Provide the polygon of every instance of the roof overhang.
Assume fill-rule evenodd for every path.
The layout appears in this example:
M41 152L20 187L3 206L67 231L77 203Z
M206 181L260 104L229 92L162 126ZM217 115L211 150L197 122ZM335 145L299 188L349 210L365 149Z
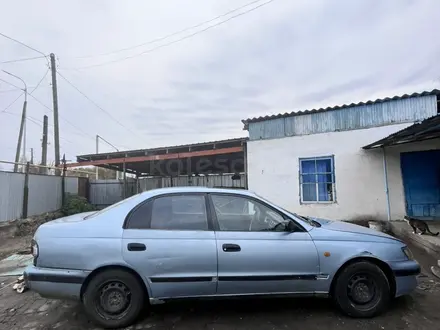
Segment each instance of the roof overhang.
M377 141L363 147L363 149L369 149L380 148L397 145L417 142L440 138L440 114L435 116L424 120L422 122L416 123L408 127Z
M244 126L244 130L249 130L249 124L282 118L318 113L337 110L348 108L387 102L405 99L419 97L434 95L438 97L440 96L440 89L434 89L430 91L417 92L410 94L406 94L392 97L388 97L374 100L370 100L366 102L360 102L340 105L323 108L306 110L296 111L264 116L250 118L241 120Z
M245 145L248 138L233 139L176 146L164 147L98 154L78 155L76 163L72 163L65 165L69 167L96 166L120 171L124 171L141 176L171 176L197 174L212 174L244 172L245 168Z

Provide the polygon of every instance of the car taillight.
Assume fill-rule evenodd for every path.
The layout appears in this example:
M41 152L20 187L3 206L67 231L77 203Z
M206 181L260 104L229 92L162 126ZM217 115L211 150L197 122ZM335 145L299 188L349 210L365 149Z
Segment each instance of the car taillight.
M405 255L408 259L409 260L414 260L414 257L412 253L408 247L406 246L402 248L402 250Z
M37 242L34 240L32 240L31 247L31 249L33 257L33 262L34 266L36 266L37 260L39 253L39 248Z

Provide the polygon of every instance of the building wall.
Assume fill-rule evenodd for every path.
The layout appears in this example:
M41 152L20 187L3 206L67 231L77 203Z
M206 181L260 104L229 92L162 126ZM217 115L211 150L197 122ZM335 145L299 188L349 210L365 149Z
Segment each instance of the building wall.
M388 125L400 123L413 123L414 121L426 119L437 114L437 95L426 95L428 96L415 97L368 104L345 107L340 109L334 109L327 111L316 112L262 121L260 122L249 123L249 136L250 140L272 139L276 138L333 132L354 130Z
M372 217L387 220L387 204L385 190L383 162L383 154L381 149L363 150L363 146L385 137L412 124L399 124L365 129L298 136L248 142L248 171L249 189L289 210L300 214L321 217L338 220L352 220L359 217ZM336 194L336 202L329 204L301 204L299 193L299 158L329 156L334 155ZM386 149L391 213L392 219L402 218L405 213L405 207L403 187L400 165L400 153L409 151L434 149L439 148L440 143L437 139L421 143L403 145Z

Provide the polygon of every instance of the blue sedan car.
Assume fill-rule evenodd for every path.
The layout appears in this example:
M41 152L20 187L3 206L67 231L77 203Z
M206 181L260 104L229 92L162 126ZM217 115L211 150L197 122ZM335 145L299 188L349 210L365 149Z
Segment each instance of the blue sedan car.
M392 298L411 293L417 285L416 276L420 271L420 265L412 259L411 253L403 242L391 236L349 223L304 217L287 211L248 191L187 187L152 190L131 197L98 212L73 215L46 223L38 228L33 241L34 264L25 271L27 287L45 297L77 300L82 302L89 317L101 327L112 328L128 326L136 320L146 303L155 304L173 299L188 298L219 298L243 296L330 296L343 312L354 317L371 317L384 311Z

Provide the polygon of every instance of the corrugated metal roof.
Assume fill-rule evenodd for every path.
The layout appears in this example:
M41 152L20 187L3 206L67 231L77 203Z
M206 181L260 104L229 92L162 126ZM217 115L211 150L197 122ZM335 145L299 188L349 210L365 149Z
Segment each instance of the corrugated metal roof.
M391 102L376 103L351 107L329 111L304 114L300 116L293 116L250 123L248 126L249 138L250 141L288 137L331 132L338 132L383 126L404 123L412 123L429 118L437 114L437 95L427 95L427 96L395 100Z
M377 141L363 147L363 149L370 149L401 144L422 141L431 139L440 138L440 115L437 115L414 124Z
M346 104L331 107L298 111L294 111L292 112L273 115L269 115L257 117L250 118L242 120L242 122L244 125L244 129L248 129L248 124L281 118L305 115L308 114L324 112L342 109L347 108L374 104L410 98L419 97L430 95L440 95L440 90L436 89L430 91L424 91L419 93L405 94L400 96L388 97L381 99L372 100L365 102Z

